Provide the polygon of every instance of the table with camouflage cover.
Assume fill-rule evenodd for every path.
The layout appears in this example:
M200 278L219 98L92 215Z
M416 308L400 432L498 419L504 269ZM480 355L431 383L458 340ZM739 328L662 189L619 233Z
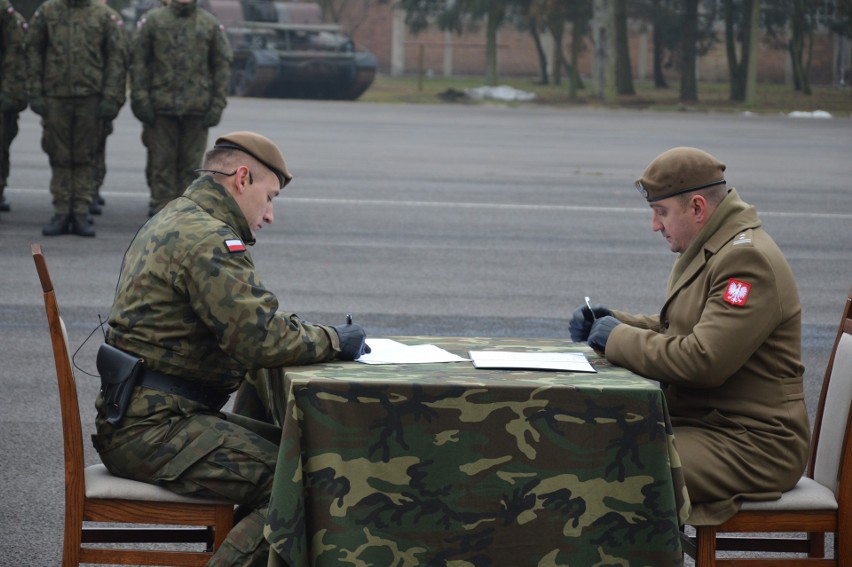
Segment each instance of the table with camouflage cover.
M270 372L258 385L283 433L265 533L271 544L270 565L453 566L659 566L683 564L678 530L690 509L663 395L657 384L608 363L585 346L559 340L428 337L396 337L405 344L433 344L466 358L469 350L489 350L583 352L598 373L474 369L470 362L387 365L336 362Z

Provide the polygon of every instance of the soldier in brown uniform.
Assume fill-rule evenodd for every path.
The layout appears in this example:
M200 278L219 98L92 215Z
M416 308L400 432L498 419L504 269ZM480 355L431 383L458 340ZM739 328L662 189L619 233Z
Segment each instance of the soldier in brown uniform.
M295 314L279 312L277 297L262 283L247 247L254 244L258 229L273 222L273 200L291 178L280 151L269 139L251 132L235 132L219 138L205 159L203 174L179 197L173 200L140 229L125 254L109 321L107 343L145 361L124 414L116 410L108 386L97 399L95 448L112 474L161 485L179 494L226 499L242 506L238 522L208 566L266 566L268 549L263 533L281 432L271 425L220 410L230 393L238 389L249 370L356 358L366 350L364 330L357 325L324 326L305 322ZM102 378L113 372L102 365L98 363Z
M741 500L773 500L794 486L802 474L808 453L809 427L803 391L803 366L801 360L801 309L793 274L779 247L763 229L754 207L742 201L734 188L726 189L723 163L702 150L681 147L668 150L652 161L635 185L652 207L652 229L661 233L678 257L669 278L664 304L657 315L635 315L599 306L579 307L569 323L573 341L586 341L610 361L659 382L664 389L693 511L688 522L694 525L717 525L738 511Z
M11 144L18 132L18 114L27 107L25 32L26 26L24 18L14 8L8 0L0 0L0 211L5 212L10 210L4 191L8 177L10 167L9 152Z

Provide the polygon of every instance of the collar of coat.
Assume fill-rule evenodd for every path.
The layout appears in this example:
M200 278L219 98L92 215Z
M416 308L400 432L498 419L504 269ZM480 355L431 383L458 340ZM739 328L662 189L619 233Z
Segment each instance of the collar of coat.
M757 215L755 207L743 201L733 187L731 189L689 247L676 260L670 276L667 296L670 298L676 291L688 283L703 267L709 258L716 254L723 246L745 230L757 228L762 224Z
M246 245L254 245L256 241L252 235L248 222L239 206L224 186L215 181L214 177L208 174L199 178L188 187L183 196L193 201L206 212L216 219L230 226Z

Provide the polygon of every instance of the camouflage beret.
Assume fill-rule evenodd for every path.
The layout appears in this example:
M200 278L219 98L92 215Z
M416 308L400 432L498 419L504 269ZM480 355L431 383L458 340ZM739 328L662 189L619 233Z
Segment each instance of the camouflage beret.
M650 202L656 202L677 195L709 187L726 183L724 177L725 165L707 152L692 147L676 147L661 154L649 164L640 178L635 181L636 189Z
M253 132L245 131L239 131L227 134L216 139L213 149L235 149L249 154L271 170L277 176L282 189L291 181L293 176L289 173L282 153L279 149L271 140L264 136Z

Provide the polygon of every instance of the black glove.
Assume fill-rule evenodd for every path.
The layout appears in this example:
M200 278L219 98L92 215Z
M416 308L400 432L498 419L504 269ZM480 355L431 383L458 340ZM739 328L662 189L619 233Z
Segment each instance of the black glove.
M211 128L216 126L219 124L221 117L221 112L209 111L205 115L202 119L202 126L206 128Z
M338 334L341 352L338 359L345 360L355 360L363 354L370 352L370 348L366 343L366 333L361 326L354 324L344 324L346 325L335 326L331 326Z
M47 112L47 108L45 100L42 96L33 96L30 101L30 106L33 111L40 116L44 118Z
M110 122L116 118L121 108L121 104L111 100L104 98L99 102L98 117Z
M607 341L613 329L621 323L621 321L612 316L605 316L597 319L592 325L588 338L588 345L599 353L604 354Z
M582 342L587 340L595 318L601 318L607 316L612 315L612 311L601 305L593 305L591 312L587 306L583 305L575 310L569 323L569 330L570 336L573 342Z
M154 124L156 116L154 109L149 103L137 103L131 102L131 109L135 117L144 124L149 126Z
M26 100L15 99L3 93L0 93L0 112L4 113L9 112L22 112L26 108L27 104Z

